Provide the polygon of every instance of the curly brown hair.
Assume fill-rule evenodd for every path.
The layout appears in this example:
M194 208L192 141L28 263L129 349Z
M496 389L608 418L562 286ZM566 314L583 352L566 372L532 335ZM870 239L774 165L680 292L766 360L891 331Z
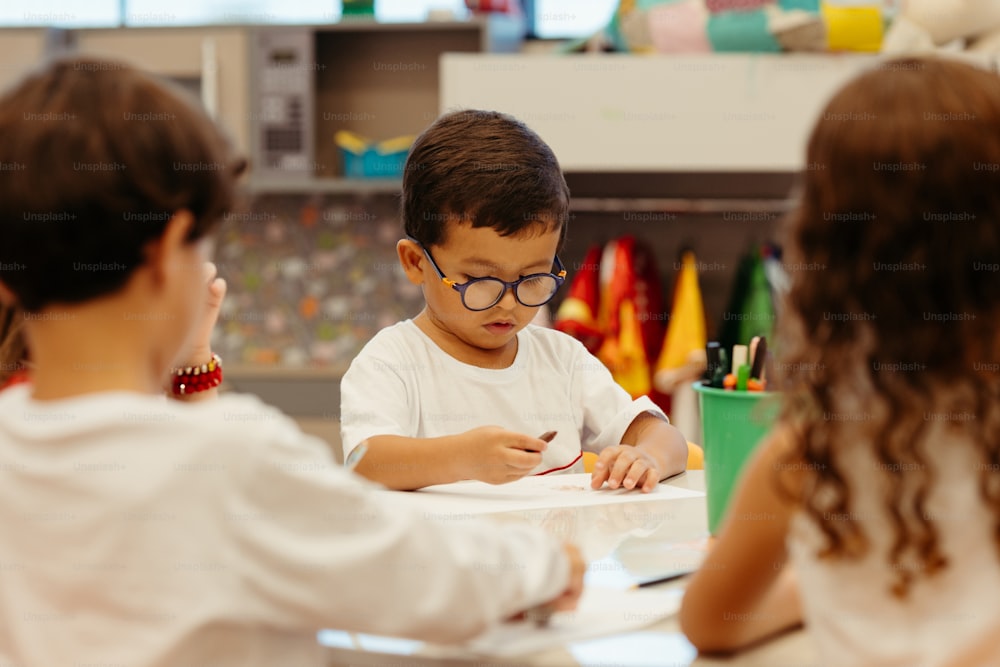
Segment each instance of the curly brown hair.
M796 497L807 516L820 528L827 544L819 557L855 558L870 548L862 522L851 518L851 470L837 455L846 433L863 435L885 475L884 505L894 530L889 559L897 576L892 593L904 598L919 571L930 577L946 566L935 521L924 511L936 472L927 459L928 410L960 406L976 417L954 426L977 445L982 464L978 478L984 501L994 512L993 535L1000 549L1000 479L989 470L1000 470L1000 376L997 371L1000 308L1000 81L995 74L955 61L924 58L887 61L844 86L826 106L809 139L800 206L788 219L788 260L793 278L779 332L783 353L784 420L796 435L795 459L804 462L811 477ZM871 401L858 419L837 418L845 402L838 397L853 392Z

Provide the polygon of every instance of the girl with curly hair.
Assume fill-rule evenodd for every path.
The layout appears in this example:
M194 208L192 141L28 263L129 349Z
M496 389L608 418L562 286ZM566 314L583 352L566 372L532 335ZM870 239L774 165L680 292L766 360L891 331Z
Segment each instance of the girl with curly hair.
M1000 81L995 74L957 61L910 59L884 62L845 85L828 104L809 138L801 202L788 221L788 262L793 276L780 329L784 404L779 423L746 468L718 540L686 594L680 622L691 641L704 652L731 652L804 622L827 665L1000 665L1000 525L1000 155Z

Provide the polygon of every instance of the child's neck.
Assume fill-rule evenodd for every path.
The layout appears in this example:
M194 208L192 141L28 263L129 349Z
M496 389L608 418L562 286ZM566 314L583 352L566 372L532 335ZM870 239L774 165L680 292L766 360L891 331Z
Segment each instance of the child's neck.
M57 400L85 394L113 391L127 391L151 394L162 393L165 374L160 372L161 363L150 350L149 339L143 327L124 327L121 306L109 308L88 306L53 309L28 318L25 324L32 364L32 398L36 400Z
M451 332L437 325L424 311L413 320L414 324L434 342L444 352L455 359L463 363L485 369L502 369L510 367L515 361L518 349L518 342L516 334L510 341L501 348L491 349L480 348L470 345Z

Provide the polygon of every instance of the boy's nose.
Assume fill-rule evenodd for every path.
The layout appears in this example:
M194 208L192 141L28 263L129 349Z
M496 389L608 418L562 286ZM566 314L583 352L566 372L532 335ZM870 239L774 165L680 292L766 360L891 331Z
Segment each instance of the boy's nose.
M507 286L497 305L501 306L508 310L513 310L519 303L516 298L514 293L514 289Z

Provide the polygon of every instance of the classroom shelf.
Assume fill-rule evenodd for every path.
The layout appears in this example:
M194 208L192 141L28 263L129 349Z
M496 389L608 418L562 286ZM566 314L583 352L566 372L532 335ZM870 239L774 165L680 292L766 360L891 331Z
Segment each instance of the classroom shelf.
M64 48L125 60L157 74L173 78L199 96L203 104L227 129L237 149L250 157L251 168L266 173L266 188L279 187L269 177L286 175L291 183L283 191L312 187L323 192L382 192L383 186L343 181L342 157L332 139L337 131L346 130L376 140L417 134L438 116L439 60L444 52L510 52L518 50L523 39L524 23L515 17L491 16L459 21L444 21L383 23L368 19L345 19L337 23L306 25L224 25L73 29L64 32ZM46 42L46 32L39 29L2 30L0 54L10 64L0 71L0 84L9 83L55 47ZM289 58L286 69L263 67L262 55L268 47ZM274 152L290 146L296 155L287 162L274 158ZM300 180L300 176L317 177L318 181ZM283 145L275 150L272 141Z
M677 214L759 213L766 214L774 213L781 214L788 212L795 205L792 199L702 199L680 198L614 198L576 197L571 199L570 210L576 212L598 213L605 212L666 212Z
M282 179L278 178L256 178L250 177L245 188L252 194L305 194L386 195L395 195L400 193L402 185L401 180L389 179L371 179L317 178Z

